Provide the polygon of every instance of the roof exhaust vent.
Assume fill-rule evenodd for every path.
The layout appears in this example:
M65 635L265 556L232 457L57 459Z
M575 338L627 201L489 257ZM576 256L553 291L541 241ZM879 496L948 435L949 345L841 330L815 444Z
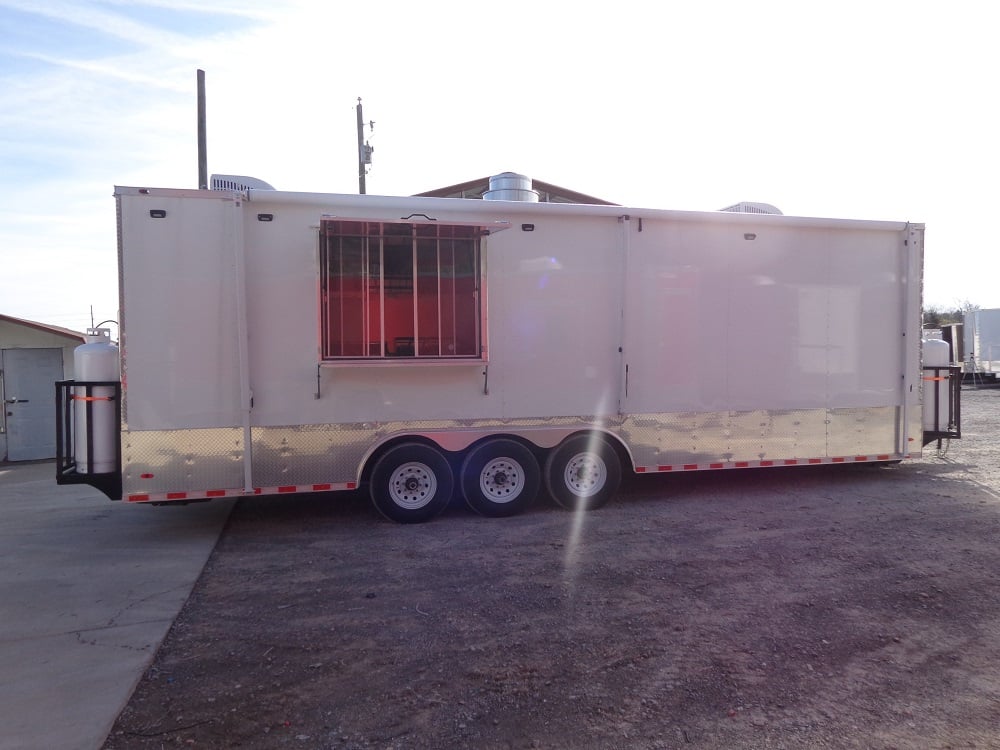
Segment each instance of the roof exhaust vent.
M779 209L770 204L755 202L748 202L744 201L721 209L720 210L724 212L731 212L760 214L783 215Z
M270 190L274 190L273 186L264 181L257 178L247 176L235 175L213 174L210 179L210 190L216 190L235 191L242 192L251 189Z
M512 201L539 202L539 193L532 189L532 181L529 177L511 172L505 172L489 178L489 190L482 195L484 200L497 200Z

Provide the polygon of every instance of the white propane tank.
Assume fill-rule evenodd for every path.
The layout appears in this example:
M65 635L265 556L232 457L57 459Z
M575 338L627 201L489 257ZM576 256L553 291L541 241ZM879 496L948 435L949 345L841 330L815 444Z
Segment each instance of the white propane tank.
M922 418L923 430L927 432L935 432L947 430L951 421L948 376L947 369L936 372L924 370ZM948 367L951 361L950 346L947 342L940 339L924 339L922 343L923 347L923 363L925 367Z
M116 390L112 386L87 387L74 386L74 456L77 472L83 474L95 474L108 473L117 470L117 442L119 438L119 426L116 422L116 406L113 399ZM77 383L109 381L119 381L118 347L111 343L109 329L92 328L87 330L86 343L74 349L74 378ZM92 441L92 465L88 458L88 448L90 444L89 436Z

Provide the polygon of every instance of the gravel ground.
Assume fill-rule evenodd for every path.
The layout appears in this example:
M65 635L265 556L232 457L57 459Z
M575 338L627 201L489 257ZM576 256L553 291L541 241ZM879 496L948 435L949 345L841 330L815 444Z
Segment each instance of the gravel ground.
M106 749L175 747L422 748L1000 748L1000 441L996 436L1000 390L963 390L964 440L897 466L833 466L630 477L618 498L601 510L577 516L544 503L513 519L486 519L455 505L432 523L403 527L383 520L360 494L241 500L198 585L107 741Z

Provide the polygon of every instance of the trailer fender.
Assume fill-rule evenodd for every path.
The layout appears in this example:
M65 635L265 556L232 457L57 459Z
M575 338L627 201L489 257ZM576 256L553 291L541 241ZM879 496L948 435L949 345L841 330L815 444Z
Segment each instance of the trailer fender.
M599 433L614 446L623 465L635 466L630 450L615 434L598 427L581 431L580 423L572 425L562 426L517 427L507 426L504 430L496 427L429 430L418 432L399 432L388 435L376 443L363 455L358 468L358 479L366 482L369 478L374 460L390 447L401 442L418 442L435 446L459 459L453 464L456 471L461 463L461 456L476 444L486 440L505 438L513 438L525 444L537 454L540 464L544 459L546 454L572 436L583 434Z

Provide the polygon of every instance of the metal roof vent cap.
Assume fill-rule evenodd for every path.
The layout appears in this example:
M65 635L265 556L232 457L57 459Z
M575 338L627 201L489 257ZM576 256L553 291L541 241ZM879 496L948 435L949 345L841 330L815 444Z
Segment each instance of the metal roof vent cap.
M725 212L746 213L759 214L782 215L782 211L770 204L758 202L752 202L744 201L721 209L719 210Z
M254 177L240 175L214 174L210 176L210 190L229 190L241 192L252 189L274 190L273 186L262 180Z
M506 172L489 177L489 190L482 195L484 200L497 200L535 202L539 202L539 193L532 189L532 180L527 176L511 172Z

